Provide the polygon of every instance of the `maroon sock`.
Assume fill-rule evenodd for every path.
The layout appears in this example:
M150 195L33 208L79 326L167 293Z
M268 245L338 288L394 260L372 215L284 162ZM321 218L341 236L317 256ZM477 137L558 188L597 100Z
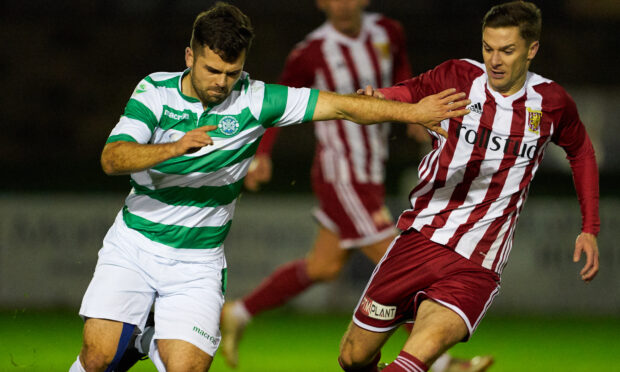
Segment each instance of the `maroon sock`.
M366 366L353 368L347 367L344 366L343 363L339 357L338 361L342 369L343 370L347 372L378 372L378 366L377 366L380 360L381 356L381 352L379 352L376 356L371 363Z
M305 260L301 259L286 264L280 267L261 283L257 288L242 299L244 305L248 312L253 316L263 311L277 307L283 304L293 297L301 293L313 284L312 280L308 277Z
M382 370L382 372L424 372L428 371L429 367L425 364L412 355L404 351L401 351L395 360Z

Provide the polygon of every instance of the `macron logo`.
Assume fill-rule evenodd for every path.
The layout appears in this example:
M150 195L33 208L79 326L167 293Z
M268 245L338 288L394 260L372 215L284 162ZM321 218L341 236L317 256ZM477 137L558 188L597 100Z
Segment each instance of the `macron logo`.
M467 107L469 110L478 114L482 114L482 106L480 102L472 104L468 107Z
M189 113L177 114L166 109L164 112L164 115L174 120L184 120L189 118Z

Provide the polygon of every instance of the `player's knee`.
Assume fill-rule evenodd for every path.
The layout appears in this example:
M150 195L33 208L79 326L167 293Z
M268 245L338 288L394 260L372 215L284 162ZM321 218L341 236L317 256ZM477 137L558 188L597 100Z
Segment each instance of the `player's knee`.
M322 281L320 282L332 281L336 279L342 270L343 265L337 262L316 263L312 262L308 262L308 275L313 281L317 282Z
M352 340L345 337L343 341L340 346L340 354L338 359L340 364L344 371L354 371L358 369L367 365L372 362L372 355L368 355L365 349L358 345Z
M90 347L85 344L80 355L80 360L85 370L89 372L94 371L104 371L112 361L114 357L114 353L109 351L109 353L97 348Z
M196 359L192 358L174 357L176 358L168 358L164 363L167 372L205 372L209 370L211 363L211 359L197 358Z

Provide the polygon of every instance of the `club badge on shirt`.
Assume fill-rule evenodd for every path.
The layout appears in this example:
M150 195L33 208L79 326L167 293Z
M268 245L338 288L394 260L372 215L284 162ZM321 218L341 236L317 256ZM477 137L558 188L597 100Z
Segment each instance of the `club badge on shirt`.
M237 119L235 117L231 116L224 116L224 117L220 119L218 124L218 128L221 133L226 135L231 136L235 134L239 131L239 123Z
M538 110L535 110L528 107L527 110L528 117L527 126L529 131L539 135L540 132L540 124L542 116L542 111Z

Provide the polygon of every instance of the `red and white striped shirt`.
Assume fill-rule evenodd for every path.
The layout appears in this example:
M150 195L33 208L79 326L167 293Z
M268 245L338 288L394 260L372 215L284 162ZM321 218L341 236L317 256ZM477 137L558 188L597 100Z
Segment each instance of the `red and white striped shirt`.
M341 93L354 93L357 89L370 85L377 87L390 86L411 76L411 70L406 53L404 33L399 23L376 13L363 13L361 32L354 39L339 32L328 22L312 32L290 54L279 83L294 87L311 87ZM385 175L384 164L388 154L387 138L389 127L385 124L363 126L344 120L334 120L315 123L315 132L317 143L312 175L321 177L324 181L332 183L362 183L383 184ZM271 129L263 137L258 153L269 153L275 138L275 130Z
M419 182L410 195L412 209L405 210L399 218L398 227L403 230L414 228L433 241L447 246L468 259L500 274L505 266L511 249L516 223L527 196L530 184L543 158L547 145L552 141L564 149L571 164L582 212L583 231L595 234L599 232L598 201L598 172L593 148L572 99L560 85L529 71L524 87L515 94L505 97L489 87L484 65L470 60L450 60L415 78L403 82L392 88L381 89L387 98L407 102L416 102L426 96L451 87L466 93L471 101L469 114L461 118L445 120L440 124L448 133L448 139L434 134L433 149L419 164Z

